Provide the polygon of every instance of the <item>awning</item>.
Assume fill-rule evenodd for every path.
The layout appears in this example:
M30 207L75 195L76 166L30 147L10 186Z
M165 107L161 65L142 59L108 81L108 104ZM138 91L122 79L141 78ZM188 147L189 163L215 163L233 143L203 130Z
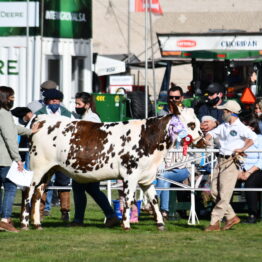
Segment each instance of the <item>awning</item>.
M126 67L125 62L124 62L114 59L99 55L98 54L96 58L96 62L94 65L94 72L99 76L115 74L121 73L126 71Z

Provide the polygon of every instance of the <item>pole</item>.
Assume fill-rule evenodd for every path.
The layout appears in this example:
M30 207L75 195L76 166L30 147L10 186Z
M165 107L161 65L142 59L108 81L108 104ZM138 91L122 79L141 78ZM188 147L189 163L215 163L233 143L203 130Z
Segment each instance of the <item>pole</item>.
M151 47L151 54L152 66L153 82L153 91L154 103L154 107L155 115L157 115L157 111L156 96L156 81L155 72L154 55L153 38L153 33L152 16L152 12L149 13L150 23L150 31ZM148 0L150 1L150 6L152 0Z
M26 11L26 86L25 88L27 89L25 93L26 93L26 103L30 102L29 100L28 91L30 90L28 85L29 81L29 49L29 0L27 0ZM33 97L30 97L30 101L31 99ZM21 90L20 91L21 93Z
M148 118L148 91L147 87L148 83L148 74L147 76L148 68L148 61L147 44L147 33L148 15L148 10L149 6L148 4L148 0L145 0L145 118Z
M128 25L127 23L128 27L128 51L127 49L128 53L128 60L129 62L130 55L131 51L130 53L131 47L130 45L131 41L131 31L130 24L131 26L130 21L131 23L130 19L131 21L131 16L130 12L131 14L130 5L130 0L128 0Z

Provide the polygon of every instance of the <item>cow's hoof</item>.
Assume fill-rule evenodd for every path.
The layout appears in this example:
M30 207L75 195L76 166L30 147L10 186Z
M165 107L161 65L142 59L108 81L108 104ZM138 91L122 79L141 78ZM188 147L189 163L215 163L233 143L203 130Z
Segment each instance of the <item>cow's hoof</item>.
M30 230L28 226L22 225L21 228L22 231L26 231Z
M43 230L43 227L40 225L35 225L33 226L35 230Z
M122 223L121 226L125 231L130 231L132 229L129 227L125 227Z
M158 226L157 227L159 231L164 231L165 229L165 225L161 223L156 225Z

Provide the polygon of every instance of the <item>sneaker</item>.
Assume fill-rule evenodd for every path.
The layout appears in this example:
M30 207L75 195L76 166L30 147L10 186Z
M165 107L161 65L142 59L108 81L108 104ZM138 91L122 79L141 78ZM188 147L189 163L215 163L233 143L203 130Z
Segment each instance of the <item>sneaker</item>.
M168 220L169 216L168 211L162 210L161 213L164 220Z
M105 226L111 228L115 226L117 226L121 223L120 222L116 216L115 216L111 218L107 218L105 224Z
M225 225L222 229L223 230L227 230L231 228L235 225L239 223L240 223L240 218L237 216L233 217L233 218L228 220Z
M218 220L214 225L211 225L211 224L207 227L206 227L204 231L207 232L216 231L220 231L220 224Z
M46 210L44 210L43 215L44 216L50 216L50 212Z
M3 230L9 232L17 233L20 231L16 229L12 224L1 221L0 222L0 230Z
M242 223L249 224L253 224L257 223L257 220L255 216L253 215L249 215L247 220Z

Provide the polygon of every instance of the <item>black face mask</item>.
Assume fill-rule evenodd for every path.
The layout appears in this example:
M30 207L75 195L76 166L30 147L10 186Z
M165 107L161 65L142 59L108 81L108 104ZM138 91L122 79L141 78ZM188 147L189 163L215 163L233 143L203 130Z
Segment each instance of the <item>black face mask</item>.
M79 108L75 108L76 113L82 116L83 114L84 116L84 114L86 111L87 110L83 107Z
M7 106L9 110L13 107L14 103L14 102L15 101L11 100L7 102Z
M219 102L220 98L218 97L217 97L213 99L209 99L208 97L207 103L208 105L213 106L217 104Z

